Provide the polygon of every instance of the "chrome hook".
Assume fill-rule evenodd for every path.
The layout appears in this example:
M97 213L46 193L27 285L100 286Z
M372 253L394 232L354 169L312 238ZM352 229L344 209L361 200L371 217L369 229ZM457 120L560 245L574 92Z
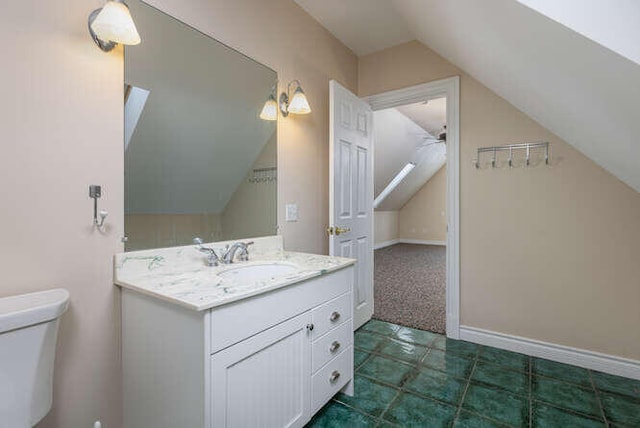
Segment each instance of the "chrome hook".
M100 229L104 226L105 220L109 213L105 210L100 210L98 214L97 204L97 200L101 197L101 186L97 185L89 185L89 197L94 200L94 209L93 222L96 227ZM98 220L98 215L100 216L100 220Z

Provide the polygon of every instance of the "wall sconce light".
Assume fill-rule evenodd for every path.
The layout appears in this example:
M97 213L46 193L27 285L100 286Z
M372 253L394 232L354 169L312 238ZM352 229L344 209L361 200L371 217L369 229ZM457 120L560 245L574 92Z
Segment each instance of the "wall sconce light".
M135 45L140 44L141 40L127 5L121 0L108 0L103 8L94 10L89 16L88 21L89 31L94 42L98 45L100 49L106 52L110 51L119 43L125 45Z
M277 115L278 107L276 99L276 85L272 89L270 94L265 103L259 116L262 119L268 121L277 121Z
M298 80L292 80L287 86L287 91L280 94L279 103L280 110L283 116L287 117L289 113L296 114L307 114L311 113L311 109L304 93ZM297 86L291 98L290 97L291 84L296 84Z

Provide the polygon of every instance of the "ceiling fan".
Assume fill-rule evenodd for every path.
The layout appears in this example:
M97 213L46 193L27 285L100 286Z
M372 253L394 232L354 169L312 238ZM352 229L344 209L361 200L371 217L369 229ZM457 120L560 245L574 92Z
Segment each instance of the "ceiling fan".
M425 141L418 146L419 147L425 147L436 144L446 144L447 135L446 126L447 125L443 125L443 130L439 133L437 138L436 138L429 134L423 136L424 140Z

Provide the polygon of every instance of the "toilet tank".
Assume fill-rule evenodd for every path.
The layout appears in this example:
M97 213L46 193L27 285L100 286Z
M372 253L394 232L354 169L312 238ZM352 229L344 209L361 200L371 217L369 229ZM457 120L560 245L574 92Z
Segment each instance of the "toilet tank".
M50 410L52 401L53 370L59 318L67 309L69 298L68 290L63 289L55 289L45 291L0 298L0 428L16 428L31 427L40 421Z

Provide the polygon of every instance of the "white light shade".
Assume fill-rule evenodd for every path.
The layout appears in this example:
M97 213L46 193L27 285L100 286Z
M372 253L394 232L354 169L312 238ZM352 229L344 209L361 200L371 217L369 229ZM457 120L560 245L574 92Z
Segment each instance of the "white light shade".
M105 5L95 19L91 24L91 28L100 40L107 42L110 41L126 45L135 45L140 44L141 40L128 8L125 4L119 1L109 0Z
M277 121L277 114L278 108L277 103L274 96L271 94L265 103L259 116L261 119L269 121Z
M307 114L311 112L311 109L308 102L306 96L299 85L297 89L296 89L287 109L289 113L298 114Z
M379 195L375 198L374 203L374 208L377 208L388 195L398 186L411 171L416 165L413 163L407 163L404 167L391 181Z

